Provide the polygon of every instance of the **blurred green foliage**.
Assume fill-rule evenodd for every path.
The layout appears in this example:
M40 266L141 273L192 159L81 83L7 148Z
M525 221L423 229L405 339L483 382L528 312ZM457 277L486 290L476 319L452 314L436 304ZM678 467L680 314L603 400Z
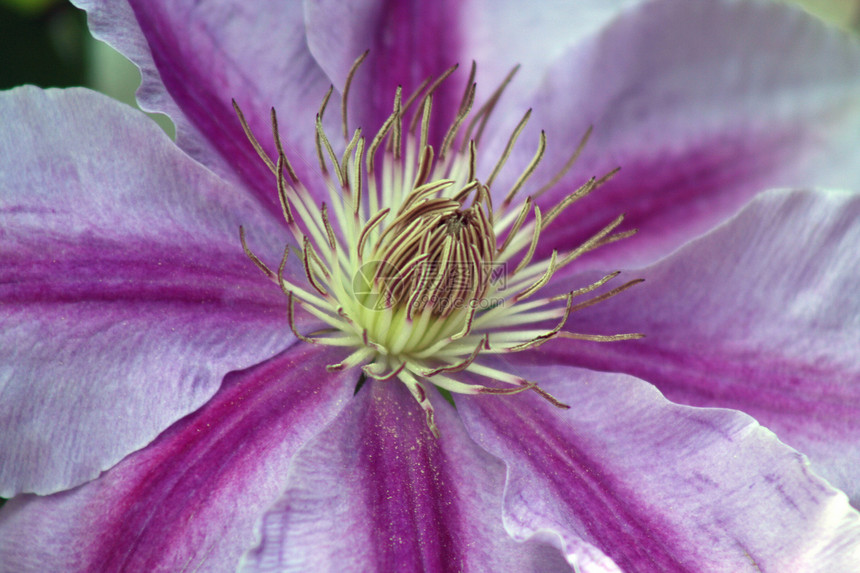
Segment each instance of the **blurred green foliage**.
M66 2L55 0L0 0L0 90L23 84L33 84L45 87L82 85L85 77L84 56L88 33L84 14Z

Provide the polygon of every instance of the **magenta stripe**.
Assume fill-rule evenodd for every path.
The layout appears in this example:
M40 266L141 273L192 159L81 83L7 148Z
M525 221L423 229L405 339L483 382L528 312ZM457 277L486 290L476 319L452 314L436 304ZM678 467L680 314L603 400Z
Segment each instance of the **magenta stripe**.
M218 534L237 535L250 545L253 523L280 492L285 481L288 459L307 438L314 434L351 394L350 375L319 377L319 372L326 360L318 348L299 343L284 354L257 367L228 375L221 390L207 405L169 428L147 449L131 457L93 485L97 498L106 497L111 511L106 515L91 514L94 544L88 562L105 570L151 570L184 566L188 563L203 566L216 544L216 554L227 552L235 564L246 546L220 542ZM219 569L223 564L214 559L209 564ZM308 368L310 376L296 375ZM89 512L98 506L87 505Z
M177 27L176 15L167 13L176 9L167 3L163 5L157 2L139 2L132 0L130 3L148 43L152 57L164 86L182 111L206 139L238 173L253 196L278 220L282 220L281 209L278 203L274 177L249 144L232 107L231 99L242 94L228 93L223 85L219 87L218 77L237 74L244 75L240 69L211 69L203 63L211 52L220 51L219 46L204 43L208 37L198 29L192 38L183 27ZM259 122L246 110L256 135L272 156L274 151L269 123ZM304 163L296 162L295 167L307 182L313 181ZM297 121L313 122L313 110L280 110L286 112L307 111L307 117L297 117ZM286 140L290 141L290 123L285 121L280 130ZM255 102L239 101L240 105L247 107L254 104L271 105L275 102ZM229 58L223 57L218 62L224 66L235 65ZM250 60L247 64L252 69L255 62ZM241 57L241 54L228 54L232 57Z
M361 480L370 487L364 488L365 502L370 514L369 526L379 540L398 539L399 543L377 543L376 558L381 570L402 571L420 570L437 571L456 571L462 568L461 544L464 540L459 504L452 502L457 496L457 480L444 450L427 428L423 415L402 387L384 388L383 383L373 382L365 389L368 406L360 415L357 427L366 429L355 445L360 460Z
M548 208L591 176L600 176L617 167L622 169L612 180L569 208L542 233L536 256L548 257L554 248L564 252L582 243L622 213L626 220L618 230L638 229L637 236L586 254L570 268L584 268L617 263L613 261L653 259L669 252L690 238L709 229L732 214L755 194L767 188L788 184L780 173L781 167L796 158L804 141L798 128L787 126L772 126L767 133L738 132L709 134L696 144L686 144L680 149L661 151L645 146L633 153L613 150L609 157L599 159L591 165L582 164L542 201Z
M238 248L229 252L219 252L211 246L156 244L142 239L126 240L120 244L110 241L91 239L85 243L67 244L52 242L49 249L37 245L0 255L0 299L18 304L121 303L132 304L138 308L155 304L177 306L212 305L229 314L242 313L256 320L274 311L279 313L285 309L285 301L277 286L270 282Z
M511 477L529 475L531 480L546 480L547 490L561 494L557 498L564 506L565 513L576 516L576 523L568 524L570 530L601 549L624 571L698 571L678 557L684 554L673 540L674 532L658 513L650 510L641 502L639 496L620 480L601 470L601 464L567 435L559 433L552 416L547 416L543 404L535 405L534 400L521 396L512 398L482 397L479 403L482 426L492 426L504 441L506 451L517 452L517 461L534 460L531 466L517 464L509 467Z

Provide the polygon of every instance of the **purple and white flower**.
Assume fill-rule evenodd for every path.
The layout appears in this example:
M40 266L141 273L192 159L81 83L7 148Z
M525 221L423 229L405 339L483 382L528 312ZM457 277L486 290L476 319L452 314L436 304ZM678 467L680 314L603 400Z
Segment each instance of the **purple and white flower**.
M860 194L856 153L860 139L860 44L783 5L737 0L590 0L576 3L332 1L287 2L80 0L94 32L141 66L141 106L168 114L178 129L174 143L143 115L91 91L18 88L0 95L0 493L11 498L0 511L0 571L440 570L517 571L854 571L860 556L860 453ZM363 263L382 259L402 272L395 281L376 275L371 282L395 292L394 303L369 310L349 287ZM478 274L462 290L416 269L424 261L462 265ZM503 289L482 275L485 263L509 263L516 271ZM622 169L591 193L588 180ZM570 159L591 126L591 137L573 164ZM277 147L272 137L271 107L278 111ZM408 209L437 199L440 211ZM493 295L494 306L475 310L474 303ZM467 237L460 251L447 232ZM327 111L316 119L331 84Z

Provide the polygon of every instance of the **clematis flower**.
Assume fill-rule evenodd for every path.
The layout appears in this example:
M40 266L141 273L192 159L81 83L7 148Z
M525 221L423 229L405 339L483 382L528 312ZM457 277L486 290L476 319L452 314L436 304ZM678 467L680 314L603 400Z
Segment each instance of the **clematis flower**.
M0 250L0 495L13 498L0 510L0 565L7 571L355 570L852 571L860 558L860 516L848 501L860 499L860 331L859 195L813 188L858 189L860 178L854 158L860 125L860 46L784 6L736 1L585 2L573 8L540 5L527 15L517 3L297 2L150 2L81 0L93 30L142 68L141 104L169 115L178 128L175 144L140 114L87 90L15 89L2 95ZM492 272L504 262L504 286Z

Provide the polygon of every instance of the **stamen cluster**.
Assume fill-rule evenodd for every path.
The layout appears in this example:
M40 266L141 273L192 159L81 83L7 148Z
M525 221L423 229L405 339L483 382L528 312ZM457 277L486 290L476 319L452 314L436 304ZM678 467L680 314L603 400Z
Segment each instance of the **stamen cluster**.
M429 201L421 201L422 193L413 193L399 210L393 222L383 232L372 259L380 261L373 279L389 297L391 305L406 300L407 318L428 308L434 315L444 317L475 300L481 300L488 290L496 246L494 232L487 212L490 207L487 189L474 182L452 198L439 197ZM476 195L468 209L463 205L473 191ZM436 190L431 187L429 192L435 194Z
M592 335L562 331L571 313L609 298L640 281L635 280L575 304L577 298L595 291L617 276L617 272L562 296L536 296L558 270L588 251L629 236L636 231L614 232L624 219L622 214L578 247L539 262L532 261L542 231L568 207L615 174L589 180L544 214L534 200L557 183L574 163L589 137L590 129L561 171L550 182L516 205L516 196L533 174L544 154L547 140L543 131L533 159L507 192L500 205L494 209L492 188L530 117L526 112L485 181L478 177L477 148L488 119L516 68L479 109L473 111L476 87L474 63L456 115L438 149L427 143L434 93L456 68L452 67L434 81L426 80L404 103L400 88L395 94L392 113L370 140L358 128L349 135L346 109L350 83L367 52L355 62L346 80L341 111L345 149L339 158L321 124L333 89L328 90L316 118L316 146L321 179L327 187L330 202L317 205L287 158L280 139L275 110L271 116L277 156L274 161L254 137L238 105L233 102L248 139L275 176L284 218L296 242L304 268L304 282L284 275L289 247L275 273L247 247L242 229L240 235L246 253L286 294L289 324L296 336L305 342L347 348L346 358L326 368L333 371L361 366L364 376L379 380L400 379L425 411L429 428L438 436L426 384L457 394L511 394L533 389L556 406L566 407L533 382L486 364L484 357L528 350L555 338L606 341L640 338L641 334ZM325 327L305 336L296 327L297 311L320 321ZM469 384L457 378L464 371L487 378L489 385ZM554 328L541 327L548 321L555 321Z

